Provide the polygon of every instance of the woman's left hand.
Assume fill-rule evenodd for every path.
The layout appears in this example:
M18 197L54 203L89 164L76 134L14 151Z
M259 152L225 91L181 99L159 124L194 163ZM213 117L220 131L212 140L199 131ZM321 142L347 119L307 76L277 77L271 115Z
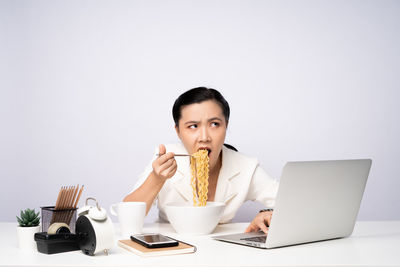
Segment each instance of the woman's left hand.
M246 229L245 232L256 232L260 230L260 229L265 233L267 234L268 232L268 228L270 224L272 216L273 211L266 211L258 213L250 224Z

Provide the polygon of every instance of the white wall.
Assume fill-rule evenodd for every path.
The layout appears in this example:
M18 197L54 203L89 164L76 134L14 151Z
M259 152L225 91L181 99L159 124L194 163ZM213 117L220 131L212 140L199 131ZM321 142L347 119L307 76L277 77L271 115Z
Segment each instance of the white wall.
M400 219L399 175L399 93L400 1L163 1L0 1L0 202L2 206L0 221L13 221L21 208L54 205L59 188L63 185L85 184L83 197L94 196L106 207L122 199L150 159L152 151L157 144L177 141L171 114L172 104L179 94L193 87L207 86L219 89L230 103L232 111L227 140L245 154L257 156L262 165L272 176L279 178L284 162L292 160L341 159L346 158L373 158L373 164L359 216L361 220ZM249 221L260 206L246 202L235 221ZM153 221L157 216L154 209L146 221Z

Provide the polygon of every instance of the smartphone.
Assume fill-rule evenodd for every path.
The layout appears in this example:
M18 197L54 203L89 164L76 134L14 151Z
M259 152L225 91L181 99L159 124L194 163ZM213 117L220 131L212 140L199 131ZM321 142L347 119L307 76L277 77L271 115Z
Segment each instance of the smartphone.
M154 248L169 247L178 246L179 242L178 241L163 235L154 233L151 233L147 234L141 234L133 235L131 236L131 240L140 244L148 248Z

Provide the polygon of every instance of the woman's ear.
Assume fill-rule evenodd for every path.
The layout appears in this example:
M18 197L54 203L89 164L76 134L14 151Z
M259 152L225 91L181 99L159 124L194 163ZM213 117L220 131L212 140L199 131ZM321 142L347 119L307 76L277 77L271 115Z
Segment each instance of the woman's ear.
M180 140L181 138L179 128L176 124L175 126L175 129L177 134L179 138Z

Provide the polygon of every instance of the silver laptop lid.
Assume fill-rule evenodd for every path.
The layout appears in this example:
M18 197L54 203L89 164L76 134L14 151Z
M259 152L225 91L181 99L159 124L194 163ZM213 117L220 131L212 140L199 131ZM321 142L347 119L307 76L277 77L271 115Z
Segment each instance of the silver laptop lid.
M304 162L288 162L283 169L274 212L269 230L266 247L269 248L297 244L349 236L353 230L372 161L368 159L355 160L320 161Z

